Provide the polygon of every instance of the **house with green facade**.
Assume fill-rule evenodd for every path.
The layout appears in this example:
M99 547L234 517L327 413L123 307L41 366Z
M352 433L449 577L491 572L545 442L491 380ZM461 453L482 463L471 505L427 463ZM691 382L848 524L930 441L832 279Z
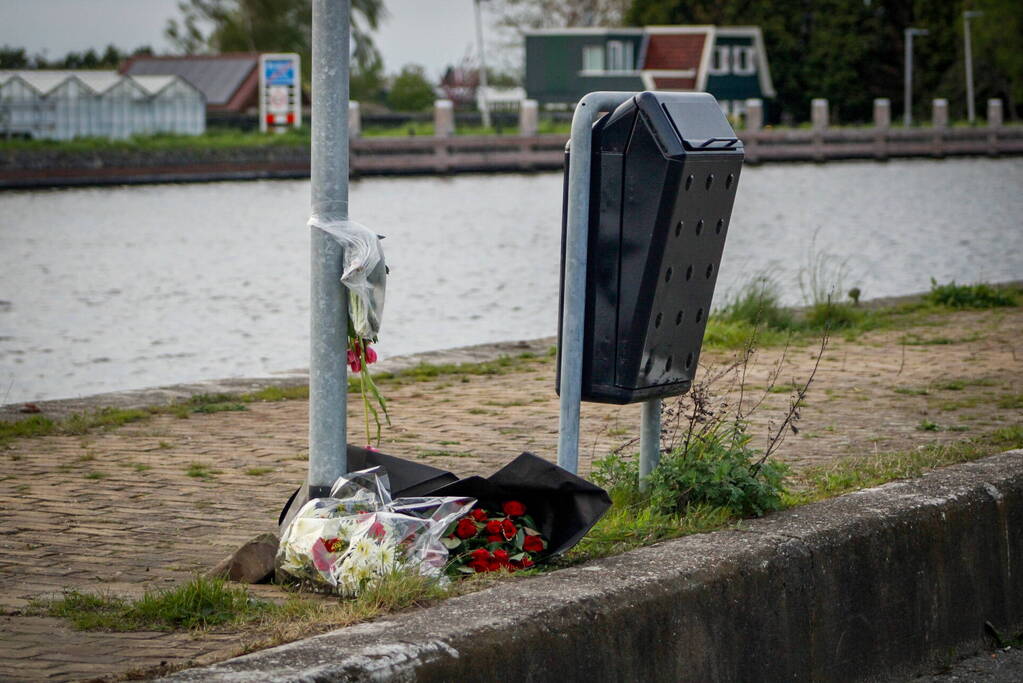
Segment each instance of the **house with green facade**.
M525 85L527 96L545 106L571 106L589 92L604 90L634 91L655 90L706 91L716 97L727 115L742 115L748 98L769 100L775 96L760 27L732 26L651 26L640 28L579 28L534 30L525 33L526 59Z

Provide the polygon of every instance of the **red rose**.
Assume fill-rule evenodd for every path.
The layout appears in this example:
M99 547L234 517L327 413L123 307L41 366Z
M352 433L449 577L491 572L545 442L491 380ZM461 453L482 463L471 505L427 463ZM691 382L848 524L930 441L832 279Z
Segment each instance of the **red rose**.
M471 519L462 518L458 524L455 533L459 538L466 539L473 537L477 534L477 528L475 523Z
M528 568L534 565L534 563L530 558L526 557L521 561L521 563L523 568Z
M513 522L509 519L506 519L501 522L501 529L506 539L513 539L517 532L517 528Z
M509 555L507 551L503 549L498 549L493 552L494 559L503 565L508 564L509 560Z
M472 560L467 566L475 571L475 572L480 573L488 571L488 563L485 561L480 561Z
M503 566L500 562L495 560L488 563L488 571L500 571Z
M544 550L544 542L539 536L527 535L524 540L523 549L528 552L536 552Z
M510 517L519 516L525 514L526 509L524 505L517 501L508 501L504 503L502 507L504 514Z
M480 548L471 552L470 555L473 561L485 561L491 559L491 553L484 548Z
M487 538L487 543L500 543L504 541L503 537L499 535L489 535Z
M365 351L366 360L367 364L375 363L378 359L377 353L367 343Z
M487 519L487 513L481 509L477 508L470 511L470 516L476 521L481 522L485 522Z
M326 548L330 553L335 553L339 547L343 547L343 542L338 538L331 538L323 541Z
M497 534L501 533L502 529L502 524L500 520L491 520L486 523L485 530L486 534Z

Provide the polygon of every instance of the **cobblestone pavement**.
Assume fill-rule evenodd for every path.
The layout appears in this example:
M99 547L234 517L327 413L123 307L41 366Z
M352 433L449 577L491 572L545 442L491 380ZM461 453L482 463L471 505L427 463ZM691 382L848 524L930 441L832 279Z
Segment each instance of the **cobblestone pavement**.
M190 415L187 420L164 414L108 431L17 440L0 450L0 680L82 679L227 658L244 647L247 633L221 629L196 635L176 633L114 633L74 631L61 620L40 616L31 609L32 600L57 596L66 588L129 596L176 584L209 567L256 533L272 529L281 505L306 475L308 402L249 403L245 411ZM1008 312L960 313L943 327L923 326L912 331L870 333L854 343L837 340L828 348L802 414L801 431L784 442L779 455L797 466L825 462L839 456L915 446L923 442L961 438L1021 420L1018 400L1023 390L1023 364L1019 360L1023 313L1014 308ZM553 459L557 442L558 404L553 388L554 360L544 354L521 362L508 374L443 376L423 382L381 385L389 398L394 426L385 430L381 450L453 470L460 475L487 474L525 450ZM785 393L764 393L771 370L781 360L778 385L807 375L814 362L814 346L762 350L748 373L746 395L766 396L754 422L754 434L763 435L772 414L775 423L791 398ZM581 469L587 473L593 460L636 437L639 407L587 405L583 409ZM351 441L363 442L360 403L350 402ZM718 352L703 355L707 364L726 364L734 354ZM276 596L274 587L259 586L256 595ZM208 477L194 477L196 464L210 469Z

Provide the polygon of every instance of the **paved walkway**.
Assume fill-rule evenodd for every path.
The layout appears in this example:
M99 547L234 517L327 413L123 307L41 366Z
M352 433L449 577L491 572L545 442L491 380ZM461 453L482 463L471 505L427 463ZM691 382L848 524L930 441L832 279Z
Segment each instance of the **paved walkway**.
M19 440L0 450L0 680L71 680L223 659L242 650L253 634L227 630L199 634L77 632L60 620L28 614L31 600L59 594L65 588L130 595L179 583L212 565L253 535L272 528L281 504L304 477L307 464L307 401L249 404L245 411L190 415L187 420L164 414L110 431ZM1019 362L1023 309L1002 312L961 313L946 327L923 326L913 331L919 343L904 345L906 331L873 333L854 343L837 340L829 349L803 412L800 435L788 437L779 455L798 465L828 462L838 456L914 446L925 441L957 439L1021 420L1017 397L1023 392L1023 363ZM553 360L542 352L502 375L445 375L429 381L382 385L391 402L394 427L386 430L381 450L450 469L461 475L491 472L525 449L553 459L557 440L558 402L553 390ZM639 407L585 405L581 469L587 473L593 459L636 437ZM807 374L813 362L813 346L791 348L783 361L779 349L762 351L747 377L747 393L762 394L773 368L780 361L779 385ZM767 393L753 428L758 437L789 403L787 393ZM350 419L353 442L362 442L360 404L352 400ZM724 364L733 354L706 353L702 361ZM188 476L199 465L212 472L207 478ZM275 595L272 586L255 587L258 595ZM924 420L937 424L938 431L919 429Z

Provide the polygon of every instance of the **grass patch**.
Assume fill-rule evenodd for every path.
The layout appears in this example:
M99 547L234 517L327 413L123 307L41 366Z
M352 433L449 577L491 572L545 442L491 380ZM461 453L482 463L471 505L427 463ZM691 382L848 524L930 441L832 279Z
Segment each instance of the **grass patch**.
M249 476L261 476L265 475L274 471L273 468L267 467L256 467L245 470L245 474Z
M197 478L206 481L210 481L214 479L214 477L222 472L214 469L209 466L199 462L191 462L186 470L186 475L193 478Z
M834 464L802 470L797 477L800 490L787 496L786 502L788 506L802 504L836 496L853 491L876 486L898 479L917 477L930 470L940 467L974 460L1003 451L1023 447L1023 425L1013 425L976 438L941 444L930 444L918 449L885 453L864 457L842 459Z
M277 608L271 603L253 600L243 587L231 585L222 580L197 577L188 583L176 588L146 593L142 598L135 600L71 591L66 591L61 599L36 605L36 610L49 616L67 619L77 630L96 630L119 631L152 630L161 631L201 629L223 624L249 622L264 616Z
M997 401L997 406L1002 409L1014 409L1019 410L1023 409L1023 393L1017 393L1003 396Z
M957 285L954 281L940 286L932 277L931 282L931 290L924 297L925 301L932 304L957 309L986 309L1000 307L1010 307L1019 305L1019 293L1015 288L997 287L983 283L968 285Z
M892 389L896 393L904 395L929 395L930 391L925 388L901 387L896 387Z

